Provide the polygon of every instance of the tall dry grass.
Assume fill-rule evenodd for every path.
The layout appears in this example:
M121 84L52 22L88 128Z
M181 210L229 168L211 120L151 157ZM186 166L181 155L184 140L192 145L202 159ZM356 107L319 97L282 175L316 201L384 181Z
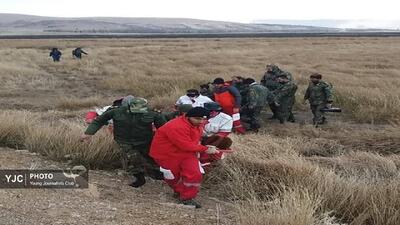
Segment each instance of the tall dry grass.
M82 120L85 111L94 106L109 104L117 97L129 94L149 98L152 105L159 108L170 108L178 97L184 94L186 89L195 88L201 83L210 81L218 76L228 79L235 74L260 79L264 71L265 64L275 63L293 74L299 86L296 108L301 116L309 108L300 103L308 82L308 76L314 72L321 72L325 79L335 86L335 105L343 108L342 116L331 118L330 123L323 127L317 128L307 124L287 124L283 126L268 122L259 133L243 136L234 136L234 148L236 152L230 156L207 176L205 185L213 189L212 194L235 203L237 224L264 224L329 225L340 224L363 225L398 225L400 220L400 180L399 175L400 161L399 154L400 91L399 38L302 38L280 39L250 38L246 39L145 39L90 40L0 40L0 81L5 84L0 93L0 103L10 108L23 108L31 111L0 111L0 145L18 148L27 148L58 160L65 160L66 156L80 163L96 168L103 168L118 160L118 154L112 143L111 136L104 132L98 133L90 144L77 141L84 128ZM65 53L60 63L53 63L48 56L48 50L56 45ZM79 61L71 58L70 51L77 46L81 46L91 54Z
M367 152L347 153L331 158L311 159L299 155L298 139L290 138L284 142L274 137L263 136L265 148L254 148L258 144L236 146L240 151L226 161L210 179L210 183L219 183L214 188L223 186L227 197L238 202L239 224L322 224L341 223L359 225L379 224L394 225L400 221L400 182L398 158L390 156L382 156ZM247 137L249 143L257 142L261 137L253 136Z
M117 148L113 143L112 135L103 129L89 142L80 142L79 139L85 128L82 121L77 121L59 120L56 122L50 123L41 119L40 115L24 111L4 111L0 113L0 145L15 148L25 148L31 151L39 153L53 159L65 161L67 159L79 164L83 164L91 168L102 168L114 163L118 160L119 157Z
M301 110L310 110L299 103L308 83L308 76L314 72L321 72L325 80L334 84L336 105L343 108L343 115L359 122L378 123L399 123L400 108L399 89L400 82L399 49L400 38L249 38L245 39L157 39L147 40L143 39L95 40L0 40L0 51L7 56L0 59L0 78L6 78L9 87L13 89L28 88L24 83L50 90L68 89L76 98L87 98L94 94L103 97L119 96L129 94L146 97L167 108L187 89L196 88L200 84L221 76L227 79L234 75L249 76L259 80L264 72L265 64L275 63L293 74L299 86L297 108ZM64 53L61 63L52 63L48 55L48 49L57 45ZM70 51L77 46L82 46L91 54L80 61L71 59ZM55 104L57 99L51 101Z

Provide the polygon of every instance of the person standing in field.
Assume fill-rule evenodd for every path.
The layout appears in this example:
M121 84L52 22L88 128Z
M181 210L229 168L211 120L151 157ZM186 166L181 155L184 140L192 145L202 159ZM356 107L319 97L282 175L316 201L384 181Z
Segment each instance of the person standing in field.
M313 124L316 125L325 124L326 120L324 113L320 109L326 108L330 108L333 101L332 89L332 85L326 82L322 81L322 75L318 73L315 73L310 76L310 82L305 94L304 98L304 102L309 101L311 110L313 114Z
M53 48L50 53L49 56L52 57L53 61L55 62L59 62L61 58L62 54L62 52L57 49L59 48Z
M200 164L198 157L199 153L215 154L219 153L215 146L206 146L199 144L203 133L203 128L209 114L208 110L202 107L194 107L184 115L170 121L157 130L151 145L150 152L150 156L156 161L164 175L164 181L174 190L174 196L180 198L180 203L200 208L201 206L195 199L199 191L202 180L202 174L204 171Z
M282 124L289 120L290 116L293 115L292 110L294 97L297 90L297 86L294 82L290 81L287 75L283 74L282 74L277 77L277 79L280 85L277 89L272 92L273 96L272 98L274 104L276 108L277 117L280 123Z
M225 82L223 78L217 78L212 82L215 88L214 93L214 98L215 102L218 102L221 107L223 112L233 117L233 123L234 131L240 134L244 134L245 130L240 121L240 110L242 97L238 89L228 83Z
M149 175L156 179L160 179L161 174L158 167L148 154L150 145L153 137L153 124L158 128L165 123L160 114L149 109L148 104L146 99L138 97L128 98L126 104L116 108L108 110L91 122L84 133L81 138L82 141L90 139L103 125L106 125L109 120L113 120L114 127L113 130L114 139L118 144L121 151L122 158L122 165L128 174L132 176L133 180L129 185L133 187L137 188L145 184L145 172Z
M82 51L81 47L79 47L75 49L72 51L72 54L73 58L80 59L82 58L82 54L88 55L88 53L86 53L83 49Z
M259 84L252 78L248 78L243 81L243 83L248 89L246 98L247 100L245 105L243 105L241 109L242 119L243 122L250 125L250 130L257 132L261 126L261 120L260 116L261 112L267 103L267 99L270 94L269 90L264 86Z
M277 65L273 64L269 64L267 65L266 66L266 71L264 75L261 80L261 84L267 88L268 88L268 90L272 92L279 88L281 85L278 80L278 76L283 75L287 77L289 81L293 81L293 76L289 72L281 70ZM274 103L272 99L269 99L269 105L273 115L270 119L278 119L277 114L277 107Z

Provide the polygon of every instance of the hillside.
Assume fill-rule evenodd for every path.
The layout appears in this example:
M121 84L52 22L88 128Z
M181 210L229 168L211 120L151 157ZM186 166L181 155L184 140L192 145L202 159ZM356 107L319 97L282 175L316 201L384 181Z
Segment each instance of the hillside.
M308 26L288 25L264 24L250 24L214 21L177 18L128 18L102 17L70 18L45 17L15 14L6 14L0 13L0 34L40 34L81 33L87 33L91 34L96 33L239 33L246 32L250 33L273 32L334 32L339 30L337 29Z

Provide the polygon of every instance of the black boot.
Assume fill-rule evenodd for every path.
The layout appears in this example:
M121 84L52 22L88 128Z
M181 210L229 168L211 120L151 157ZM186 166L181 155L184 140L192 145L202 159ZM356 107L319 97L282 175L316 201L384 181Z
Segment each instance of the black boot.
M144 175L144 173L137 173L139 174L134 174L133 177L134 181L131 183L129 185L135 188L137 188L143 186L146 182Z
M148 172L148 176L155 180L164 180L164 174L158 170L151 170Z

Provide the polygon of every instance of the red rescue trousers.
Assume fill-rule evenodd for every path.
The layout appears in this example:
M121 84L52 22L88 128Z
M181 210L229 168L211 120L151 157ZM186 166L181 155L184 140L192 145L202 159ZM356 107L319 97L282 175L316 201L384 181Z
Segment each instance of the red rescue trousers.
M194 156L190 156L182 159L175 158L171 158L167 160L155 160L161 168L161 172L163 172L164 176L164 180L174 191L179 194L181 200L185 200L192 199L196 197L199 191L202 179L202 172L203 172L198 159Z

